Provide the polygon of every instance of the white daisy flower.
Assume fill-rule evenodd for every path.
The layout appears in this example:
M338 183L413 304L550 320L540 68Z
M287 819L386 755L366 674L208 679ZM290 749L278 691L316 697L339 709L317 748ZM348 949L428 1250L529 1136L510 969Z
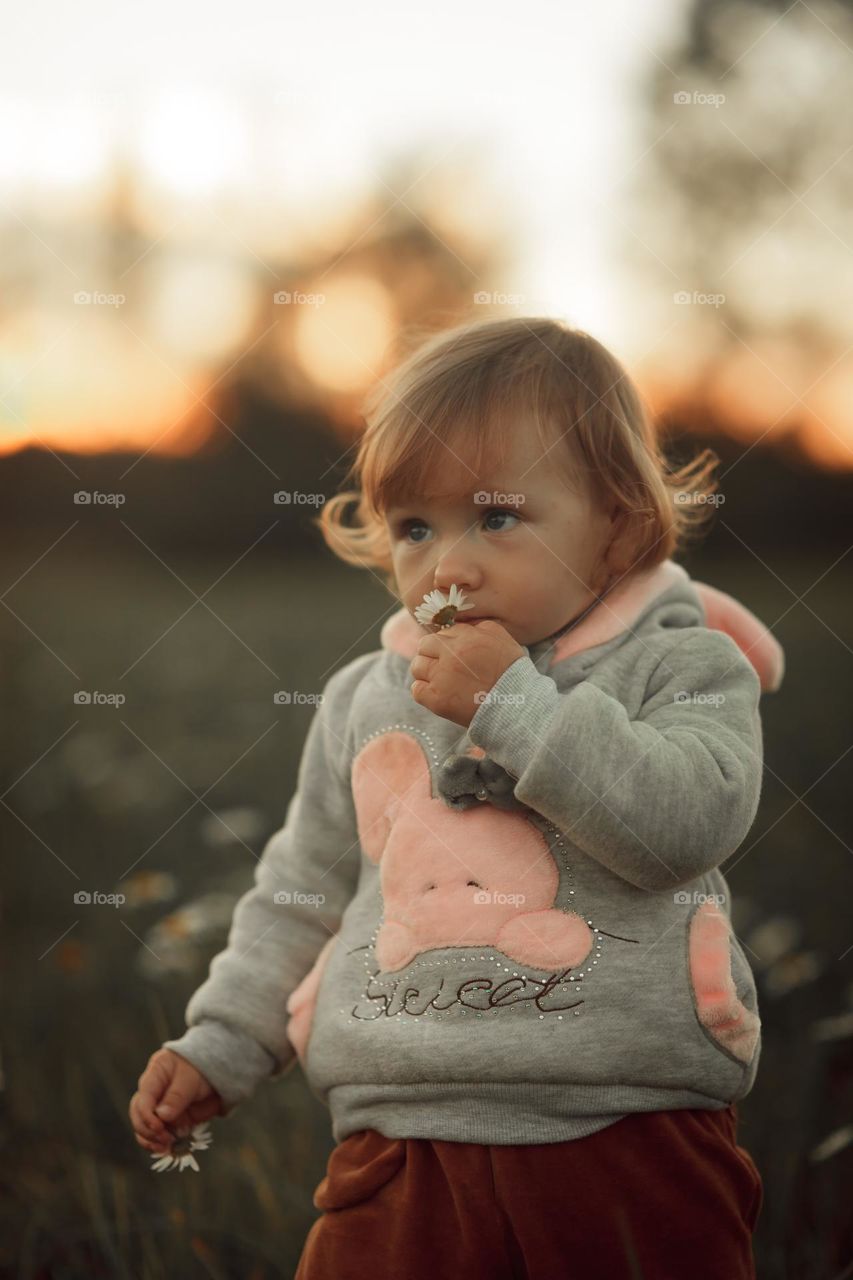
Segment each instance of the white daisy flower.
M194 1151L207 1149L213 1140L207 1121L194 1126L188 1131L176 1134L170 1151L161 1153L151 1153L153 1162L152 1171L162 1172L177 1168L180 1172L187 1166L198 1172L199 1166L193 1154Z
M474 607L473 602L466 602L465 593L453 583L446 597L441 590L436 589L425 594L423 603L414 610L415 619L422 625L444 627L453 625L457 613Z
M830 1135L810 1151L809 1155L810 1161L817 1162L828 1159L853 1142L853 1124L847 1124Z

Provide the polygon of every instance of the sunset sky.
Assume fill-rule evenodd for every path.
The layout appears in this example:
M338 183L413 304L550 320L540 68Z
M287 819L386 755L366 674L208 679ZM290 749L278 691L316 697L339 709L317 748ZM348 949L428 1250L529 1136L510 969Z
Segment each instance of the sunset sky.
M0 450L34 439L56 446L170 446L165 430L203 396L214 373L235 361L255 331L258 279L277 287L269 262L340 237L347 211L376 191L377 171L391 158L421 147L426 158L423 186L475 161L483 173L480 186L456 201L453 214L473 234L495 216L514 236L516 265L484 287L517 297L516 311L555 314L595 334L638 372L662 349L674 364L682 315L669 292L656 299L625 270L625 245L635 239L625 184L649 151L644 81L680 35L687 9L681 0L661 0L639 7L622 0L597 8L540 0L524 13L506 0L461 5L440 0L425 13L378 0L359 6L291 6L248 0L238 8L182 4L152 0L143 11L96 2L68 9L41 2L18 12L0 52L0 216L6 250L0 340ZM296 353L310 375L333 390L358 393L393 333L394 313L370 279L328 280L326 310L301 317ZM114 303L108 299L103 212L120 174L132 176L138 218L150 238L150 249L124 269ZM814 456L824 462L853 464L853 439L845 422L850 365L841 365L815 395ZM749 437L792 408L810 380L784 382L751 356L743 429ZM328 329L348 336L335 358Z

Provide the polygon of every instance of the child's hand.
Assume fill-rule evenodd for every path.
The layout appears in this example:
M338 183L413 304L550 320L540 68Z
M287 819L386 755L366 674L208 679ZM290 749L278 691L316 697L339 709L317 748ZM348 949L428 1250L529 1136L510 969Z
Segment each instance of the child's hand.
M525 650L515 641L501 624L492 619L474 623L458 623L422 638L410 669L416 678L410 689L416 702L435 713L464 727L468 726L482 703L482 695L488 692L510 665L525 654Z
M138 1082L139 1088L130 1101L129 1112L137 1142L150 1151L161 1152L170 1148L175 1135L171 1130L195 1125L214 1115L226 1115L227 1110L219 1094L193 1065L172 1050L160 1049L153 1054Z

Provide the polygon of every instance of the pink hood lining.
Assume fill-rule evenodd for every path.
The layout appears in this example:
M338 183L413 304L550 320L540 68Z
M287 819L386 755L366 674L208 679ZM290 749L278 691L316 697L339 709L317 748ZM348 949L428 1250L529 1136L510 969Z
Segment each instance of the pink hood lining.
M757 671L763 692L776 692L780 686L784 675L784 651L768 627L743 605L725 592L689 577L685 569L672 560L668 559L651 569L633 575L611 591L603 601L579 624L554 643L549 662L549 667L584 650L604 643L628 629L652 600L677 583L691 583L699 596L707 626L728 633ZM411 659L415 655L419 641L427 632L403 606L386 620L379 635L382 648Z

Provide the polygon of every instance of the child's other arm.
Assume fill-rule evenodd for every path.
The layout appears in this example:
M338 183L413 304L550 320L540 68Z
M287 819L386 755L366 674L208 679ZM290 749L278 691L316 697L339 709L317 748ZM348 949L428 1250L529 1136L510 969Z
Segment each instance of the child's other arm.
M491 698L480 706L469 727L470 738L518 780L515 796L570 836L581 849L628 882L651 891L674 889L720 864L740 845L752 824L759 804L763 762L759 677L730 636L714 629L697 628L672 648L651 673L639 716L632 721L622 703L586 680L561 694L552 678L539 673L528 656L517 660L494 685Z
M336 931L357 884L360 852L349 778L345 730L353 690L365 672L365 662L359 658L330 677L309 727L298 771L297 788L290 801L283 827L269 838L254 873L254 884L235 905L226 948L212 959L207 980L192 994L185 1012L188 1029L182 1037L163 1043L197 1067L231 1107L249 1096L262 1078L282 1073L294 1062L295 1050L287 1037L287 999L311 968L324 944Z

